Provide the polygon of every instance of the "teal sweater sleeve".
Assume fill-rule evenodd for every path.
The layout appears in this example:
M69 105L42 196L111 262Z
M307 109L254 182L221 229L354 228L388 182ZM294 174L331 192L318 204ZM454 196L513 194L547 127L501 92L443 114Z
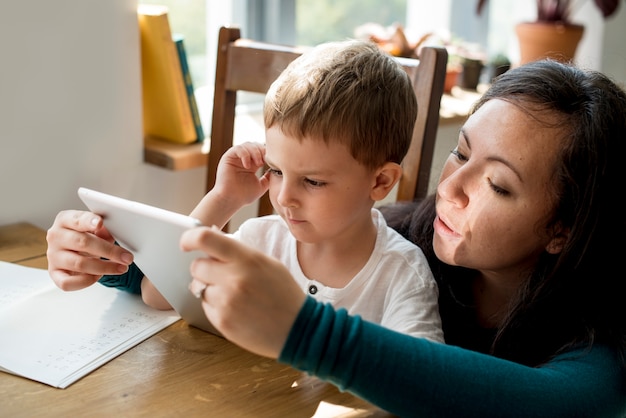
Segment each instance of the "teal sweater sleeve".
M145 277L143 273L135 263L132 263L129 267L126 273L119 275L104 275L99 281L99 283L105 286L118 288L135 294L141 294L141 280Z
M442 417L541 417L626 417L626 374L616 354L605 346L595 346L589 350L575 350L559 355L543 366L534 368L457 347L440 344L398 333L348 315L345 310L334 310L330 305L320 303L309 297L301 309L278 360L329 382L399 416Z

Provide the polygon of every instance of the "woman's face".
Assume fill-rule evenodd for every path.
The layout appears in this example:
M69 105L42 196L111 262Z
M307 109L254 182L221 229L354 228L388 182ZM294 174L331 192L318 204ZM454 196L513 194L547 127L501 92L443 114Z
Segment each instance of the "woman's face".
M554 185L552 176L561 142L557 130L545 127L515 106L505 101L493 99L487 102L469 118L460 132L458 144L445 163L437 190L437 216L434 222L434 249L439 259L446 263L479 270L486 276L505 277L516 282L534 266L540 253L546 250L552 253L559 252L561 240L547 235L546 224L555 207Z

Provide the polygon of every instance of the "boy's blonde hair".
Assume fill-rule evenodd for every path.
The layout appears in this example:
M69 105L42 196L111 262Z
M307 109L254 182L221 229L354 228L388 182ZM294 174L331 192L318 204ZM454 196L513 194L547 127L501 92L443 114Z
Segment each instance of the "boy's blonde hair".
M399 63L382 51L373 42L354 40L324 43L306 52L291 63L271 86L265 98L264 111L265 129L278 126L284 134L301 140L305 138L328 142L335 141L347 145L355 159L369 168L379 167L388 161L400 163L408 150L417 114L417 103L410 79Z

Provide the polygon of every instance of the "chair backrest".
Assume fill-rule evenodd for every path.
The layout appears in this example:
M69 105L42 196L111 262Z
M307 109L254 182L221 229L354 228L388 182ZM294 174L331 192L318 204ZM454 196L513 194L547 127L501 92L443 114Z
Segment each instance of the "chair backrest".
M206 188L208 192L214 185L218 163L224 152L233 145L233 136L237 91L245 91L257 93L266 93L272 83L291 61L301 55L304 49L253 41L240 38L240 29L232 27L221 27L219 33L215 79L214 98ZM398 186L397 200L402 201L423 197L427 195L435 143L439 119L440 102L443 91L447 59L447 52L444 48L424 47L421 51L419 60L398 58L412 80L418 104L418 114L409 151L403 162L403 175ZM259 201L258 215L262 216L273 212L267 193Z

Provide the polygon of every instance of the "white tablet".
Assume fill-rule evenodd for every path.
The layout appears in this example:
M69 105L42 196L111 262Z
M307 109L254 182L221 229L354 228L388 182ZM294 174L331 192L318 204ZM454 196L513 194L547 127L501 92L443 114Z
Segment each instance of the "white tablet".
M218 331L210 324L201 306L201 302L187 288L192 279L189 270L191 261L195 258L206 255L199 252L183 252L179 246L180 237L184 231L201 225L200 221L192 217L81 187L77 193L89 210L103 217L104 224L119 244L133 253L136 264L177 312L188 324L209 332L220 335Z

